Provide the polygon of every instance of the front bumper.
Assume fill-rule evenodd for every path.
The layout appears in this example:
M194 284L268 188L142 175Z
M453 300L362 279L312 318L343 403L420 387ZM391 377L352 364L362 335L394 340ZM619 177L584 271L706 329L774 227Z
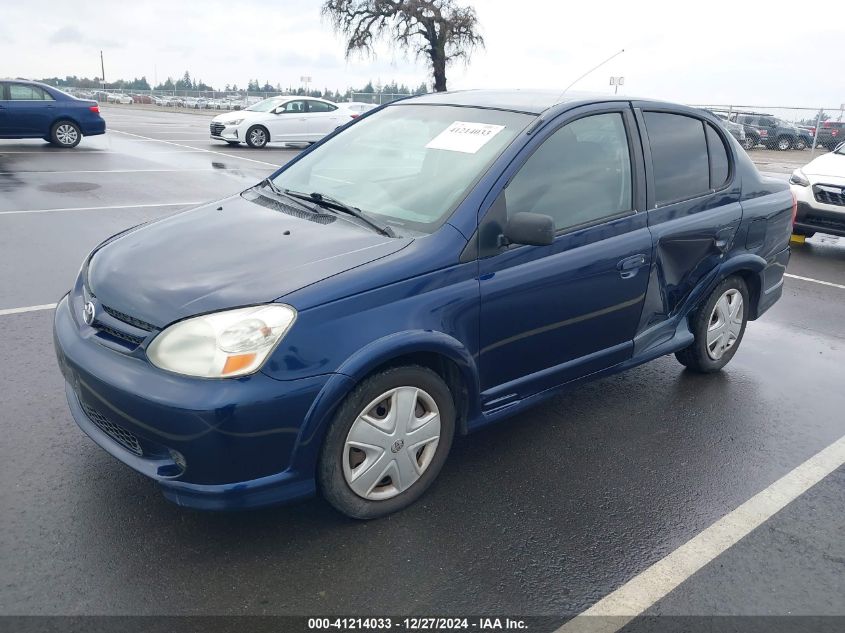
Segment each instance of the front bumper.
M314 460L294 460L302 425L330 375L287 381L276 380L260 372L240 379L212 380L184 377L159 370L144 359L122 353L98 343L91 328L79 322L72 313L68 295L57 306L54 323L54 343L59 365L65 378L68 401L72 415L81 429L106 451L135 470L159 482L167 498L181 505L207 509L247 508L287 501L315 493Z
M237 141L239 142L243 140L240 136L238 126L226 126L220 123L212 122L209 127L210 129L210 137L215 140L232 141Z
M808 232L814 231L827 234L845 237L845 205L829 204L819 201L814 192L814 187L819 185L815 183L810 186L791 185L791 188L797 199L797 209L795 227ZM845 182L840 186L845 187Z

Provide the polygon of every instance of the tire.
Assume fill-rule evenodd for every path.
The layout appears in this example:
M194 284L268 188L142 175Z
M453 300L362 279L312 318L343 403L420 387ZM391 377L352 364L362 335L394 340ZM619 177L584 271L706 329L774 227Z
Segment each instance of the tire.
M793 149L798 150L802 150L806 149L807 145L807 143L802 139L800 138L796 140L794 144Z
M675 354L678 361L692 371L700 373L712 373L720 370L733 358L742 340L747 323L749 302L747 285L740 276L730 276L722 281L714 290L701 308L690 316L690 326L695 338L691 345ZM740 321L736 321L734 312L736 297L741 299L739 306L741 313ZM708 334L721 330L718 338L711 336L712 343L708 346ZM729 299L727 304L720 303L725 296Z
M749 151L754 148L757 144L758 140L755 138L750 136L746 136L742 143L743 148L747 151Z
M389 369L365 379L349 394L336 413L324 439L317 470L318 485L325 499L341 513L356 519L373 519L396 512L410 505L424 493L440 472L450 450L455 430L455 409L452 394L440 376L430 369L419 366L405 366ZM393 407L402 420L402 409L407 408L407 420L424 421L409 433L396 424L391 427ZM416 440L412 435L424 431ZM370 423L362 419L366 413Z
M50 142L55 146L67 149L73 148L77 146L81 140L82 136L81 130L74 122L67 120L60 120L53 124L50 134Z
M792 140L787 136L782 136L777 139L776 145L776 149L780 151L784 151L789 150L792 146Z
M257 149L265 148L270 139L269 132L264 126L258 125L248 128L246 135L246 143L251 147Z

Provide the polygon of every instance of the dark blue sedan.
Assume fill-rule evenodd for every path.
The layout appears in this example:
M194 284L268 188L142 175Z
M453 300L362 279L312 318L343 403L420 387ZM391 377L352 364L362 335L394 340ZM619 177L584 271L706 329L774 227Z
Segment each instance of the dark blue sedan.
M41 138L61 148L72 148L79 144L83 136L105 134L106 124L100 114L97 102L79 99L50 86L36 82L20 80L1 80L0 85L0 138L10 139Z
M399 510L419 498L440 472L455 436L518 414L565 388L673 353L691 372L718 372L737 353L747 325L779 300L796 206L787 183L764 178L718 119L705 111L662 102L606 97L560 97L556 93L467 91L422 96L386 105L361 116L289 162L266 180L228 199L127 230L105 241L88 256L70 293L59 301L55 316L55 345L72 415L83 430L110 454L159 483L170 501L199 508L247 508L320 493L340 511L356 518L375 518ZM507 469L507 454L495 457Z

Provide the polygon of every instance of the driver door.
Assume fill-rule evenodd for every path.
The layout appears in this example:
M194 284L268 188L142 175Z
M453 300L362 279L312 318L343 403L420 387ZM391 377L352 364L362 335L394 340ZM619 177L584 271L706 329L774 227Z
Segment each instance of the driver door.
M484 408L494 408L624 361L632 356L633 340L644 302L652 253L652 238L646 222L644 176L639 137L631 109L621 104L600 104L579 109L567 115L568 120L527 146L503 177L507 182L479 225L480 327L480 367ZM552 246L501 245L500 238L508 218L521 211L551 215L558 233Z
M305 100L294 100L286 102L279 106L273 111L274 117L267 123L270 130L270 137L273 142L295 142L304 140L307 136L308 121L307 116L307 106Z

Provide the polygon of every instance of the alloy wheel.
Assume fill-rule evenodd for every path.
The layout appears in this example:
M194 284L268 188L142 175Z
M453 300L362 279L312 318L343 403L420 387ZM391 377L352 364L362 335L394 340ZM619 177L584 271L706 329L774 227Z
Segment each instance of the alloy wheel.
M424 390L408 385L389 390L367 404L351 426L344 444L342 459L344 477L351 490L360 497L373 501L388 499L400 494L416 483L430 465L436 452L441 432L440 412L433 398Z
M725 292L716 303L710 316L707 333L707 352L711 359L718 360L730 349L735 345L739 338L742 329L744 314L744 308L742 294L737 289L733 288Z
M783 137L778 140L777 146L779 150L784 151L789 149L791 145L790 139Z
M254 146L260 147L266 144L266 134L263 129L259 128L254 128L250 133L250 140Z
M75 127L69 124L60 124L56 130L56 137L60 144L65 145L73 145L78 139L78 133Z

